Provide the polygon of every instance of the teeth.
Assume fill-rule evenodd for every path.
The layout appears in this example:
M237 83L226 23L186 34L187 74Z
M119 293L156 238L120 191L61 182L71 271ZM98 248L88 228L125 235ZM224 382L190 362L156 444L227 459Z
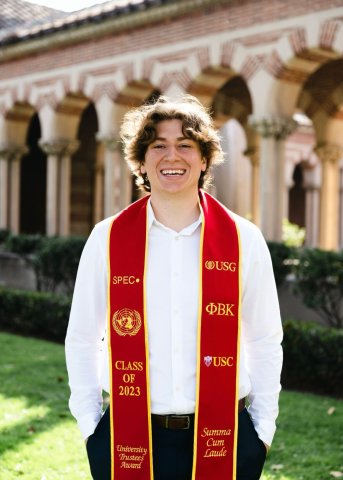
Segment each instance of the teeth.
M168 170L163 170L160 172L164 175L183 175L185 172L186 171L182 169L176 170L176 169L174 170L170 169Z

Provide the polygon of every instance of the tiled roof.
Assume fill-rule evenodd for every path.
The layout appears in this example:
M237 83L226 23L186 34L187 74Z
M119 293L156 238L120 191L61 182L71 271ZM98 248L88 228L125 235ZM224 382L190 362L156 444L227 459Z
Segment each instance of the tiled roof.
M32 4L22 0L1 0L0 17L0 30L16 27L25 23L39 22L51 18L60 17L65 13L51 8L38 5Z
M146 10L164 4L180 2L182 0L112 0L71 13L67 13L45 7L30 4L21 0L2 0L3 5L0 16L0 45L7 45L17 43L23 40L40 37L56 31L91 23L98 23L106 19Z

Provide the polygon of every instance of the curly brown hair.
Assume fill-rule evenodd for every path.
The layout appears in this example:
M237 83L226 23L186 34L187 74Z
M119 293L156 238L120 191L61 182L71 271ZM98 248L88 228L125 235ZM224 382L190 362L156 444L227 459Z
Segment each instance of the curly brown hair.
M136 182L139 187L148 192L151 190L149 181L146 174L142 174L140 168L144 164L147 148L156 139L156 125L162 121L178 119L182 121L182 131L184 136L197 142L200 148L201 154L206 161L206 170L200 174L198 188L206 187L210 180L209 170L210 166L223 162L223 152L220 143L220 138L214 127L213 122L206 108L194 97L190 95L185 95L179 101L174 101L164 96L160 96L155 103L142 105L127 112L124 116L120 131L120 135L124 145L125 158L131 171L137 178Z

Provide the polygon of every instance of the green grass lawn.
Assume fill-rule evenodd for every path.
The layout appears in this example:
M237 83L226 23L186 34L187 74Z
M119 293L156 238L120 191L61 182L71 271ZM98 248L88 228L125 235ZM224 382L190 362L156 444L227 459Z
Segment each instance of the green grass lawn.
M63 346L43 341L6 334L0 334L0 476L1 480L23 479L28 480L64 480L90 479L85 448L74 419L69 415L68 404L69 392L66 373ZM343 401L335 399L286 391L281 394L278 430L266 464L263 480L321 480L339 478L339 472L343 472Z

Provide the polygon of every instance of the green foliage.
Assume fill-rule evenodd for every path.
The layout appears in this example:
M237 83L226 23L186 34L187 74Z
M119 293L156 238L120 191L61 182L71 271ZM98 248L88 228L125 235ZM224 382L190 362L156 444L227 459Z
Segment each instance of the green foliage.
M0 244L2 244L6 241L10 234L9 235L9 231L4 229L0 229Z
M64 341L68 322L70 307L70 298L49 293L37 292L0 288L0 323L1 329L26 335L35 336L56 341Z
M86 240L82 237L56 237L50 238L46 237L40 249L36 254L37 266L37 276L42 290L55 292L58 286L62 286L65 292L72 293L76 277L79 260Z
M337 328L343 328L343 251L338 252L307 248L300 251L299 260L296 270L297 281L295 287L297 292L301 295L304 302L309 308L315 309L330 326Z
M290 321L284 323L284 339L283 343L284 355L284 360L282 378L282 383L285 388L289 388L342 396L343 394L343 330L334 329L313 324Z
M6 249L21 256L25 257L38 251L41 247L45 238L41 235L37 234L33 235L29 234L21 234L19 235L9 235L5 243Z
M66 293L72 293L76 276L79 261L86 239L83 237L46 237L39 235L17 235L8 237L6 244L6 248L12 252L16 253L22 257L28 266L34 270L36 278L36 289L39 291L47 291L54 292L59 288Z
M273 264L274 274L277 286L281 286L286 278L286 276L292 272L293 264L292 259L296 256L295 249L286 245L282 243L274 242L270 241L267 242Z
M300 247L303 245L305 238L305 229L296 224L291 223L288 219L283 219L282 224L282 239L285 245L291 247Z

